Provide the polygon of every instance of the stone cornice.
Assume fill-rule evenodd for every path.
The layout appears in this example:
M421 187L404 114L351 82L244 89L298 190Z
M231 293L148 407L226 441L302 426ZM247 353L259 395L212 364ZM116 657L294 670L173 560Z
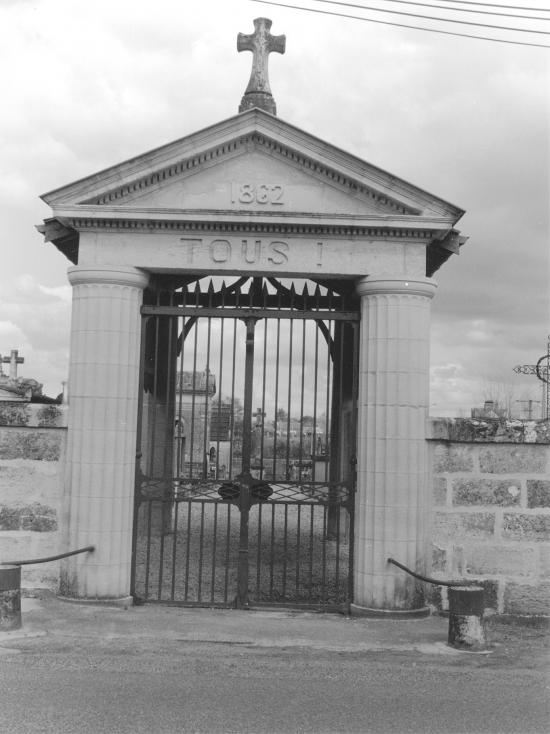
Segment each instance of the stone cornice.
M437 235L446 231L448 223L430 220L405 218L401 221L376 217L369 218L331 217L322 218L318 216L308 215L301 217L294 215L286 219L279 215L270 219L250 216L238 217L234 213L225 217L216 212L207 218L202 211L200 219L197 215L187 218L161 219L115 216L108 218L100 215L104 212L96 211L94 216L84 214L77 216L64 211L60 218L65 225L77 231L109 231L114 232L127 231L148 233L157 232L268 233L283 235L333 235L343 237L386 238L412 239L428 243Z
M300 212L274 212L239 210L223 210L144 208L139 209L128 206L120 206L68 205L54 208L53 212L56 219L67 227L78 229L82 227L128 226L134 227L146 225L155 228L174 228L180 225L190 224L200 226L210 225L224 227L229 225L246 226L278 226L285 227L306 226L383 227L430 230L432 237L436 231L443 237L452 229L448 218L432 216L417 216L394 214L390 215L378 214L347 214Z
M413 214L425 210L444 216L454 224L464 214L462 210L358 158L260 110L255 109L246 112L162 147L42 196L44 201L54 207L62 203L98 202L105 203L114 201L143 188L160 185L169 178L213 164L221 156L235 155L244 146L262 147L271 155L277 156L314 174L319 175L359 193L391 211Z

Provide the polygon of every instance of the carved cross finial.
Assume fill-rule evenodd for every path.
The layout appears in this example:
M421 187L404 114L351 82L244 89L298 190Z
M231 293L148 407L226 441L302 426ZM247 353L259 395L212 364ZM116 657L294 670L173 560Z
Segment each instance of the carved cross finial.
M11 350L10 357L2 357L0 365L0 373L2 374L1 363L9 363L10 367L9 376L10 378L15 380L17 377L17 365L24 363L24 358L18 356L18 350Z
M258 18L254 20L255 33L248 35L238 33L237 46L238 52L247 50L253 52L253 59L250 80L240 103L239 113L257 107L276 115L276 106L270 88L268 76L268 57L270 52L285 53L286 38L284 35L274 36L269 33L273 21L266 18Z

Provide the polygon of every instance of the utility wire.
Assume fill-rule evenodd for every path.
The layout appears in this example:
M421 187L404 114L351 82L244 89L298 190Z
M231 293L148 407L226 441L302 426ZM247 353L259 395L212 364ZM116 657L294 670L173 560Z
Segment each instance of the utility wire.
M389 10L358 4L339 2L336 0L314 0L314 2L345 7L403 16L444 22L447 23L453 23L500 30L532 33L546 35L550 35L550 31L524 29L520 28L481 23L479 22L454 19L446 19L436 16L432 16L413 13L396 10Z
M358 20L371 23L380 24L441 34L502 43L516 45L544 48L550 48L548 44L542 44L480 36L436 29L369 18L349 14L339 13L278 2L271 0L252 0L250 1L277 7L282 7L338 17Z
M401 4L417 6L438 9L453 12L458 12L488 15L499 17L508 17L531 20L540 20L546 22L550 21L550 16L546 17L522 15L511 13L498 13L488 10L483 10L453 7L446 5L440 5L421 2L416 2L413 0L380 0L380 2ZM550 8L548 11L541 9L542 12L550 12ZM462 0L450 0L459 2ZM381 10L381 12L386 12ZM321 0L313 0L317 1Z
M476 2L472 0L443 0L443 2L458 2L462 4L478 6L489 7L495 7L501 9L509 9L526 11L541 12L550 12L550 9L542 8L533 8L521 6L506 5L500 4L485 3L481 2Z

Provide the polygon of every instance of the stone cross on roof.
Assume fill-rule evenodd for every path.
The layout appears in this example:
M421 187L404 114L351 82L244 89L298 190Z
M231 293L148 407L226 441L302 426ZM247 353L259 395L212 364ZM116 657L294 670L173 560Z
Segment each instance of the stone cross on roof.
M253 59L250 80L240 103L239 113L257 107L276 116L276 105L271 92L268 76L268 56L270 52L285 53L286 38L284 35L274 36L269 33L273 21L266 18L258 18L254 20L255 33L248 35L238 33L237 46L238 52L247 50L253 52Z
M24 358L18 356L18 350L11 350L10 357L1 357L0 366L0 374L3 374L1 366L2 363L9 363L10 365L9 377L14 380L17 378L17 365L24 363Z

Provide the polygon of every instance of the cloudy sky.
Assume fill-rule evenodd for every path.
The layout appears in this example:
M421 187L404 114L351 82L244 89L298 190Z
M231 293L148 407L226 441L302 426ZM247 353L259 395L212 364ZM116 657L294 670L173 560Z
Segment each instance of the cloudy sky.
M438 273L439 291L433 303L432 381L431 406L432 415L464 414L490 396L513 392L513 399L541 399L537 378L516 376L511 369L517 364L533 364L545 351L550 325L549 298L549 49L489 42L393 27L261 4L247 0L94 0L93 4L68 0L1 0L0 5L0 75L3 111L0 118L0 208L2 215L2 255L0 271L0 355L16 347L26 359L18 374L39 379L49 395L57 395L67 374L70 300L66 259L33 228L50 214L38 195L235 115L250 74L251 54L236 52L237 32L252 33L254 17L265 16L273 20L272 34L287 34L287 53L270 57L270 81L281 118L467 210L458 226L469 238L459 257L453 256ZM519 41L520 33L431 23L431 27ZM439 13L406 5L363 0L365 4L407 12ZM430 21L362 12L373 18L429 26ZM505 3L548 9L547 0L515 0ZM306 0L292 4L338 12L339 7ZM550 45L550 36L531 34L520 39ZM550 31L550 22L534 21L529 26ZM479 22L494 22L494 18L469 16ZM521 21L508 18L501 25L518 25ZM359 16L360 9L339 10Z

